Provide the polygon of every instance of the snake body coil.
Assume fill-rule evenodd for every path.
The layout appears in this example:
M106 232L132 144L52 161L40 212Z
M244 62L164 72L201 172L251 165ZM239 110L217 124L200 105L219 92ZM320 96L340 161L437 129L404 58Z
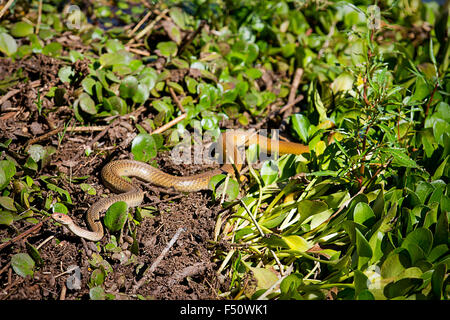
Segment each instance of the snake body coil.
M105 185L118 194L100 200L92 205L87 213L87 222L92 231L85 230L76 225L70 217L61 213L53 213L52 218L65 226L76 235L91 241L99 241L104 235L103 229L100 219L100 212L107 210L114 202L123 201L130 207L138 206L143 202L144 193L139 187L123 178L123 176L138 178L161 187L170 188L182 192L190 192L208 189L210 179L217 174L226 173L234 174L234 167L239 171L243 165L237 150L240 145L258 144L260 148L268 152L277 151L281 154L300 154L309 152L308 146L296 143L272 140L254 133L235 130L222 134L219 139L219 149L222 159L231 160L220 168L194 175L182 177L168 174L143 162L131 160L119 160L108 163L102 170L101 175Z

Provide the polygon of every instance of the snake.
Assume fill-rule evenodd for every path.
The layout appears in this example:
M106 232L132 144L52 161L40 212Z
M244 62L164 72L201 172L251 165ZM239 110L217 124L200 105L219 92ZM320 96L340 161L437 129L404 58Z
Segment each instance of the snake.
M144 191L138 186L123 177L134 177L160 187L171 189L181 192L194 192L208 189L211 178L219 174L229 174L233 175L241 170L243 158L239 150L241 146L245 147L254 144L259 145L260 150L273 153L302 155L300 154L309 153L309 146L298 143L271 139L251 131L237 130L228 130L220 134L217 145L220 160L223 164L220 168L189 176L174 176L144 162L128 159L111 161L104 166L101 171L101 177L105 186L117 194L110 197L103 198L93 204L88 210L86 216L87 224L91 230L84 229L77 225L70 216L64 213L54 212L51 216L53 220L60 223L77 236L94 242L102 239L104 235L103 225L100 221L100 213L105 212L114 202L123 201L130 207L138 207L144 199Z

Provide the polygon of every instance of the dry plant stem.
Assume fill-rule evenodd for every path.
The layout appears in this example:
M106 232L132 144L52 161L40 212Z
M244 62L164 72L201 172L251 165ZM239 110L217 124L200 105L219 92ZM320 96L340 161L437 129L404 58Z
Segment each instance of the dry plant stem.
M64 129L63 127L59 127L59 128L54 129L38 137L31 139L27 141L25 146L28 146L36 143L47 139L52 136L59 133L60 132Z
M10 9L9 8L15 0L9 0L7 4L6 2L6 4L2 9L0 12L0 19L6 11L6 10Z
M38 14L38 18L36 27L35 32L35 34L39 34L40 24L41 26L42 11L42 7L43 1L41 0L39 1Z
M1 270L0 268L0 275L7 270L10 266L11 265L9 261Z
M33 233L37 231L41 228L44 223L50 219L50 217L46 217L45 219L41 221L37 224L25 231L20 234L12 239L4 243L0 244L0 250L1 250L9 245L27 237Z
M125 47L127 51L143 56L150 56L150 53L148 51L132 48L128 46Z
M133 38L127 43L129 44L133 43L143 37L147 34L150 33L157 22L162 19L169 10L167 9L166 9L162 11L155 19Z
M67 288L65 284L62 287L61 292L59 298L59 300L65 300Z
M172 97L180 110L184 113L185 113L185 110L183 106L179 100L177 96L172 87L169 87L169 90Z
M141 26L144 22L148 20L152 13L152 11L149 11L144 17L144 18L140 20L138 24L128 33L128 36L131 37Z
M303 100L304 96L303 95L299 95L294 101L288 103L280 109L277 110L271 113L260 122L254 126L255 129L259 129L270 120L272 119L279 114L281 114L285 113L287 109L291 108L296 104L302 100Z
M188 114L184 113L183 114L172 120L166 124L153 131L152 134L159 134L165 131L170 128L174 125L180 122L184 119L185 119L187 115Z
M26 144L26 146L34 144L40 141L45 140L52 136L53 135L57 134L62 131L65 127L61 127L54 129L38 137L29 140ZM107 126L90 126L84 127L78 126L80 127L73 127L69 129L68 128L68 132L85 132L102 131L107 129Z
M200 262L193 265L189 266L185 268L180 271L175 272L168 282L168 285L171 286L185 278L189 276L191 276L191 277L200 273L207 269L207 268L212 264L203 262Z
M298 68L295 73L294 79L292 84L288 100L288 103L291 103L296 100L295 99L297 91L303 75L304 71L302 68ZM292 108L289 108L284 111L284 116L287 117L292 113Z
M167 254L170 249L175 243L178 239L182 232L186 230L185 228L179 228L168 244L157 258L150 267L150 268L146 270L144 275L143 276L136 284L133 288L132 291L134 293L142 286L153 273Z
M433 100L433 98L438 86L438 84L435 84L435 85L432 92L430 97L426 106L425 115L424 119L425 118L426 119L428 115L429 111L429 109Z

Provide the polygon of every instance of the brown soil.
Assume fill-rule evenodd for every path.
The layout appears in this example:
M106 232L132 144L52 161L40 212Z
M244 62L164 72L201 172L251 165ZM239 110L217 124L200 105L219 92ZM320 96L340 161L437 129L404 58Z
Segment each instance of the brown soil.
M211 202L211 195L207 191L187 194L175 194L149 186L143 207L150 206L155 208L153 217L145 217L141 223L130 222L130 229L126 224L122 236L115 235L119 240L120 253L106 252L104 247L112 238L108 232L97 247L92 243L84 242L50 219L45 221L37 231L0 249L0 299L89 299L89 291L92 286L91 274L96 267L92 262L98 250L102 258L111 266L102 285L106 293L114 294L116 299L135 299L140 296L156 299L218 299L217 292L226 285L220 282L216 274L218 267L214 260L215 248L208 242L213 239L217 215L221 207ZM86 209L100 198L101 194L109 192L101 183L99 172L106 163L114 159L130 157L129 150L130 142L136 134L135 123L145 126L144 120L154 116L146 108L134 112L135 118L127 116L116 118L109 127L104 121L105 130L88 132L70 132L69 128L60 142L58 132L45 136L50 132L68 123L72 124L73 112L70 107L72 98L71 88L66 86L65 103L57 108L45 95L51 87L58 84L57 72L60 66L56 60L39 54L23 61L13 62L7 59L0 59L0 80L13 76L21 69L21 80L9 88L8 92L18 89L17 93L0 105L0 141L12 140L6 154L22 166L26 159L25 147L32 142L45 146L52 146L57 150L46 165L35 172L22 171L18 165L17 177L28 175L41 187L42 200L35 199L33 203L37 209L43 209L46 196L52 196L54 202L58 194L47 189L40 176L45 175L50 176L53 183L69 192L74 205L69 208L70 214L80 226L86 227L85 218ZM27 252L26 242L38 249L43 264L36 266L33 277L23 278L15 273L10 264L12 255L21 252ZM29 222L25 219L13 223L14 228L0 225L0 240L11 239L27 231L47 216L34 213L35 222ZM198 165L178 166L171 163L167 152L160 152L156 160L160 167L169 173L186 175L206 170ZM150 267L177 232L181 226L185 229L151 275L145 275L144 271ZM71 265L79 266L81 273L81 287L71 289L66 284L74 272L66 272ZM93 185L97 192L95 196L82 191L78 182L74 182L75 177L87 177L83 182ZM131 234L129 229L136 230L137 254L131 255ZM40 115L35 102L39 91L42 102L42 111ZM87 157L84 151L87 145L94 151ZM147 280L135 290L135 286L144 276ZM83 66L77 65L81 72Z

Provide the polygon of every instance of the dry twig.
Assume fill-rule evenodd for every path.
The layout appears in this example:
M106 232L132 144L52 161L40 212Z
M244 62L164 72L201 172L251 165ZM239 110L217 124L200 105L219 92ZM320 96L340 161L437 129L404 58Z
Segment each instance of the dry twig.
M174 119L152 132L152 134L159 134L165 131L170 128L174 125L180 122L184 119L186 118L187 114L185 113L181 114L181 115Z
M7 4L6 2L6 4L2 9L0 12L0 19L3 15L9 8L15 0L9 0Z
M134 293L148 280L156 269L167 254L170 249L175 243L178 239L182 232L185 231L185 228L179 228L168 244L162 251L150 267L150 268L145 271L143 277L133 286L132 291Z

